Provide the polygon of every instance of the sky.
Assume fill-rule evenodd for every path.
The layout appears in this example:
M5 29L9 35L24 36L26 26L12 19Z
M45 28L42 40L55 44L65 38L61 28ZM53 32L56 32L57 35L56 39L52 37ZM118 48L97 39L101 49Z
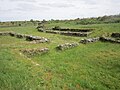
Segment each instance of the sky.
M120 14L120 0L0 0L0 21L5 21L22 20L28 20L32 19L37 20L41 20L46 19L44 20L57 19L73 19L77 18L94 17L108 15Z

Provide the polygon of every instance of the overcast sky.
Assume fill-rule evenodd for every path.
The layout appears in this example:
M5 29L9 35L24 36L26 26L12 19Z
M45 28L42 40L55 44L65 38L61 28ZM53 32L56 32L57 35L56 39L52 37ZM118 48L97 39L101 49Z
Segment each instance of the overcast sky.
M4 21L19 20L25 20L36 19L40 20L44 19L48 20L49 19L69 19L76 18L91 17L107 15L111 15L118 14L120 13L120 0L0 0L0 21Z

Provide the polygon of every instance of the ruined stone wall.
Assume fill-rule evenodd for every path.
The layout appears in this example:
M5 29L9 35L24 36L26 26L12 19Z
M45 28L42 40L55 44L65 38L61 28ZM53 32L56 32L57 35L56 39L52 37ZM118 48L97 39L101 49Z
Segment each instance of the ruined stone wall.
M112 33L111 36L112 37L116 38L120 38L120 33Z
M43 28L37 28L39 32L43 32L55 34L67 35L68 36L73 36L86 37L90 34L91 34L94 29L87 28L81 29L77 29L63 28L56 27L52 28L52 30L43 30Z
M82 37L86 37L90 34L92 33L88 32L72 32L68 31L70 32L63 32L59 33L62 35L75 36Z
M58 28L52 28L53 30L64 31L65 31L78 32L90 32L94 30L94 29L87 28L81 29L74 29L66 28L62 28L56 29Z
M99 41L100 38L98 37L94 38L83 39L79 42L81 43L86 44L88 43L91 43Z
M108 37L102 36L101 38L100 36L100 41L105 42L118 43L120 43L120 40L116 40L118 39Z
M98 41L105 42L117 43L120 43L120 40L118 39L113 38L109 37L102 36L100 37L93 38L83 39L79 42L84 44L96 42Z
M3 36L10 36L18 38L19 38L23 39L21 38L25 39L24 38L28 41L33 41L37 43L39 43L50 42L50 40L46 38L42 37L29 35L23 34L12 32L0 32L0 35Z
M29 56L33 56L39 54L43 54L49 52L49 49L47 48L41 48L43 49L39 48L35 48L33 49L29 49L19 50L24 54L25 54Z
M48 33L57 34L58 34L70 36L74 36L81 37L86 37L92 33L93 32L77 32L65 31L57 31L51 30L47 30L45 31L44 32ZM44 31L40 31L41 32L43 32Z
M69 49L75 47L79 45L78 43L66 43L64 44L58 45L56 48L59 50L64 50Z
M9 35L10 32L0 32L0 36L5 36Z

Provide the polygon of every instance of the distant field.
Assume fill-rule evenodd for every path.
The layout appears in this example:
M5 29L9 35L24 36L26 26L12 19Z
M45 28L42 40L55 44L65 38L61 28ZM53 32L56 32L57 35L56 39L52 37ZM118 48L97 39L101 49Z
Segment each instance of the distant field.
M46 43L32 44L27 41L13 37L7 36L0 36L0 90L120 90L120 44L109 43L105 42L106 43L98 41L100 42L85 44L87 45L81 44L77 47L68 50L62 51L60 51L56 50L56 46L60 44L76 42L78 42L84 37L74 37L61 35L44 33L40 32L37 31L36 26L22 26L18 27L5 27L0 28L0 32L5 31L13 31L17 33L25 34L44 37L48 38L52 41L50 43ZM76 25L61 23L50 23L45 24L46 29L47 28L51 28L55 26L58 26L66 28L95 28L94 32L88 37L90 37L99 36L113 32L120 32L120 23L104 24L81 25ZM50 49L49 53L41 55L36 55L29 58L22 54L19 50L23 49L38 48L43 48L46 47Z

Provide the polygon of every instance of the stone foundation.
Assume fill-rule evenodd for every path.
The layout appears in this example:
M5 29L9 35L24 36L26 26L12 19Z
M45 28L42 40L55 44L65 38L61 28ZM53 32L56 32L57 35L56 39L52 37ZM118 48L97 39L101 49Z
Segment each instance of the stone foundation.
M9 35L10 32L0 32L0 36L5 36Z
M112 33L111 36L112 37L116 38L120 38L120 33Z
M79 45L78 43L66 43L64 44L58 45L57 48L59 50L64 50L69 49L75 47Z
M10 36L18 38L23 38L24 40L24 38L28 41L32 41L38 43L40 43L49 42L50 40L46 38L42 37L29 35L23 34L12 32L0 32L0 35L5 36Z
M120 40L116 40L118 39L108 37L102 36L101 38L100 36L100 41L105 42L118 43L120 43Z
M43 49L37 48L33 48L35 49L31 49L19 50L24 54L28 54L26 55L31 56L39 54L47 53L49 50L48 48L41 48Z
M86 28L80 29L76 29L64 28L54 28L56 27L52 28L52 30L62 31L66 31L77 32L90 32L94 30L95 29Z
M81 37L86 37L93 32L77 32L65 31L57 31L51 30L47 30L45 31L44 32L48 33L57 34L58 34L70 36L74 36ZM40 31L41 32L43 32L44 31Z
M91 43L99 41L100 38L98 37L94 38L83 39L79 42L81 43L86 44L88 43Z

